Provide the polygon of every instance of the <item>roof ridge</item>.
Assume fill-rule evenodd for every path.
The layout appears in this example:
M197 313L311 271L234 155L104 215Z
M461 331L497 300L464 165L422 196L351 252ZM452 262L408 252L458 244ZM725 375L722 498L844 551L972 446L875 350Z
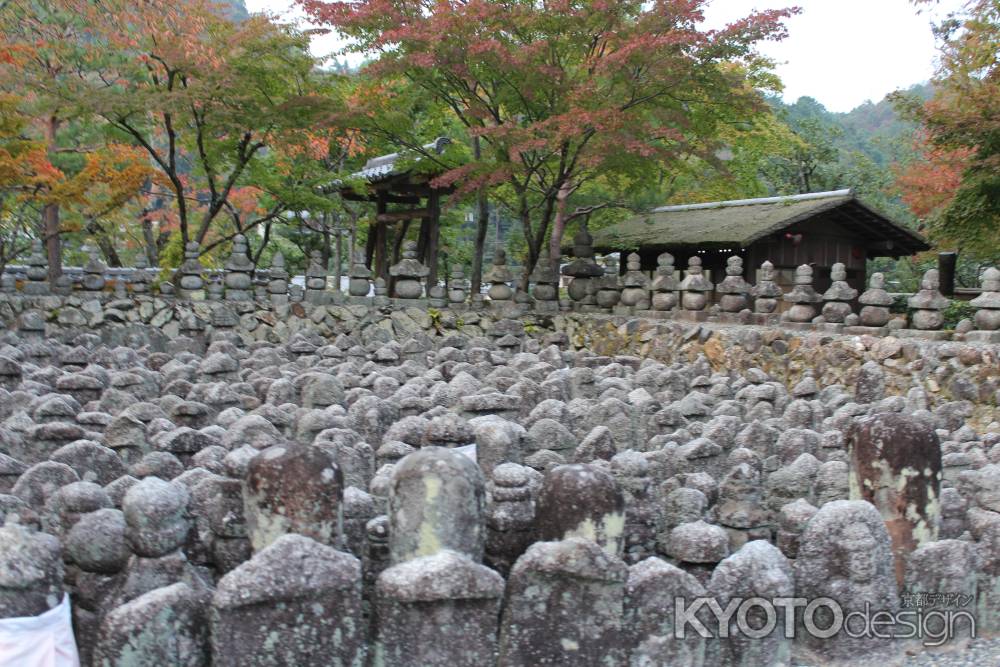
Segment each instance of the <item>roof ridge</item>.
M853 196L853 190L848 188L840 190L787 196L722 201L694 204L672 205L664 206L652 209L652 213L670 212L705 209L780 203L785 203L814 200L838 197Z

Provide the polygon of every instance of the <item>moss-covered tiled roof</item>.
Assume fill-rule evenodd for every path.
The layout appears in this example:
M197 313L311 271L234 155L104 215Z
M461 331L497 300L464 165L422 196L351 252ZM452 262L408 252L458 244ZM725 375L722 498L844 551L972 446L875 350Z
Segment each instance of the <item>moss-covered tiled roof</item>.
M929 247L918 235L886 218L860 202L849 189L832 192L798 196L662 207L629 219L621 223L593 232L594 248L601 252L635 249L641 247L697 246L721 244L745 247L762 238L802 221L845 206L842 217L854 220L858 235L873 241L892 240L910 254Z

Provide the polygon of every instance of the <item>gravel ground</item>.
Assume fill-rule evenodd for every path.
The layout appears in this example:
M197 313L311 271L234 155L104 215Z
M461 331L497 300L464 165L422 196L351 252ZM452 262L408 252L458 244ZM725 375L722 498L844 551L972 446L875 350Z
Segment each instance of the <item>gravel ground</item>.
M1000 667L1000 637L974 639L961 647L929 649L921 651L919 645L908 649L906 656L896 656L889 658L877 658L867 661L859 659L857 665L867 667ZM796 667L823 667L823 664L810 660L804 656L797 656L791 663Z
M939 651L927 651L908 658L903 664L907 667L1000 667L1000 637L982 638L974 640L963 650L943 652Z

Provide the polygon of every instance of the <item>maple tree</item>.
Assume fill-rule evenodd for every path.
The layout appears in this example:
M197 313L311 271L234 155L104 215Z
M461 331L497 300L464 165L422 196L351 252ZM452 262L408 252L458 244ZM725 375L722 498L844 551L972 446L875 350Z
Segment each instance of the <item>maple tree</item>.
M486 189L517 218L524 233L526 248L524 286L555 226L555 248L568 218L577 212L573 202L589 183L601 179L613 186L618 179L634 184L650 177L650 161L669 166L697 154L711 161L720 123L740 108L749 116L763 104L757 88L776 86L765 61L752 50L756 42L784 37L783 19L795 10L757 12L718 31L701 28L703 0L608 1L535 0L359 0L355 2L299 1L315 21L334 28L351 39L349 48L374 59L363 71L372 78L364 93L355 96L358 122L370 132L383 132L414 149L422 142L412 134L411 110L416 102L406 94L415 90L445 106L481 144L481 157L450 167L437 182L457 185L459 194Z
M906 204L914 214L920 218L930 218L951 203L962 184L963 175L973 157L973 150L968 148L950 149L937 148L929 142L927 136L921 135L914 142L915 157L905 164L896 166L894 170L895 178L895 186Z
M313 197L318 182L329 179L327 167L314 156L339 141L339 131L329 123L305 136L336 104L336 77L316 72L316 61L308 54L308 36L259 14L236 22L227 17L225 6L209 0L191 0L180 4L159 0L131 1L47 0L41 3L13 0L29 23L44 23L48 17L38 7L48 6L55 17L71 17L64 24L71 33L70 46L58 53L71 75L49 76L38 67L28 77L40 97L69 117L98 123L107 141L140 149L155 174L142 185L149 204L139 214L148 251L170 265L178 263L185 243L196 240L205 254L223 246L234 236L278 220L295 205L329 206L329 197ZM152 227L158 227L160 235L153 239Z
M30 246L30 216L33 210L27 205L33 194L58 179L58 171L48 162L44 142L24 137L24 131L29 120L18 111L18 99L9 94L0 95L0 273L8 262L26 252Z
M1000 5L992 0L969 0L960 12L948 18L935 27L941 42L940 66L934 81L934 94L926 103L907 95L896 95L897 106L910 117L922 122L926 133L919 159L912 161L899 175L897 185L916 213L924 217L932 236L943 242L954 243L962 252L983 258L996 258L1000 242ZM917 5L929 4L928 0L915 0Z
M29 120L22 124L20 132L42 142L51 171L50 175L71 175L82 163L81 157L91 150L77 139L83 134L78 123L72 123L72 115L60 101L40 93L43 86L52 86L67 78L77 76L71 65L79 51L82 24L76 16L58 1L40 0L36 2L8 1L0 15L0 90L18 100L17 112ZM61 275L61 249L64 227L61 221L64 203L57 197L47 196L42 204L38 234L44 241L47 249L49 277L53 279ZM36 194L45 195L47 187L39 187ZM52 185L56 180L52 180L43 185Z
M137 196L141 184L149 178L151 169L138 151L128 145L108 144L79 154L79 167L70 171L52 162L53 150L43 137L33 135L30 128L36 119L24 110L21 97L3 92L0 96L0 266L24 254L30 245L30 239L38 236L33 219L39 215L45 222L45 213L54 207L65 213L54 236L59 237L83 227L113 256L114 248L109 244L101 226L107 215L119 209ZM43 228L42 239L49 241L48 229Z

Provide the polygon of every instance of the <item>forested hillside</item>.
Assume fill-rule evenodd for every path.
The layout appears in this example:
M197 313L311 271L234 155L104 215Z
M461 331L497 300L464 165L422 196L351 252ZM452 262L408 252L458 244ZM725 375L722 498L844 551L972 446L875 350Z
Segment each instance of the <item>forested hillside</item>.
M894 179L894 170L914 157L914 135L919 126L901 117L888 96L877 103L868 102L847 113L831 113L819 101L806 96L790 105L775 99L771 101L777 115L804 144L791 160L771 159L764 169L764 177L775 194L791 194L851 187L901 221L915 225L916 219L891 190ZM931 94L930 84L920 84L910 88L906 93L927 100Z

